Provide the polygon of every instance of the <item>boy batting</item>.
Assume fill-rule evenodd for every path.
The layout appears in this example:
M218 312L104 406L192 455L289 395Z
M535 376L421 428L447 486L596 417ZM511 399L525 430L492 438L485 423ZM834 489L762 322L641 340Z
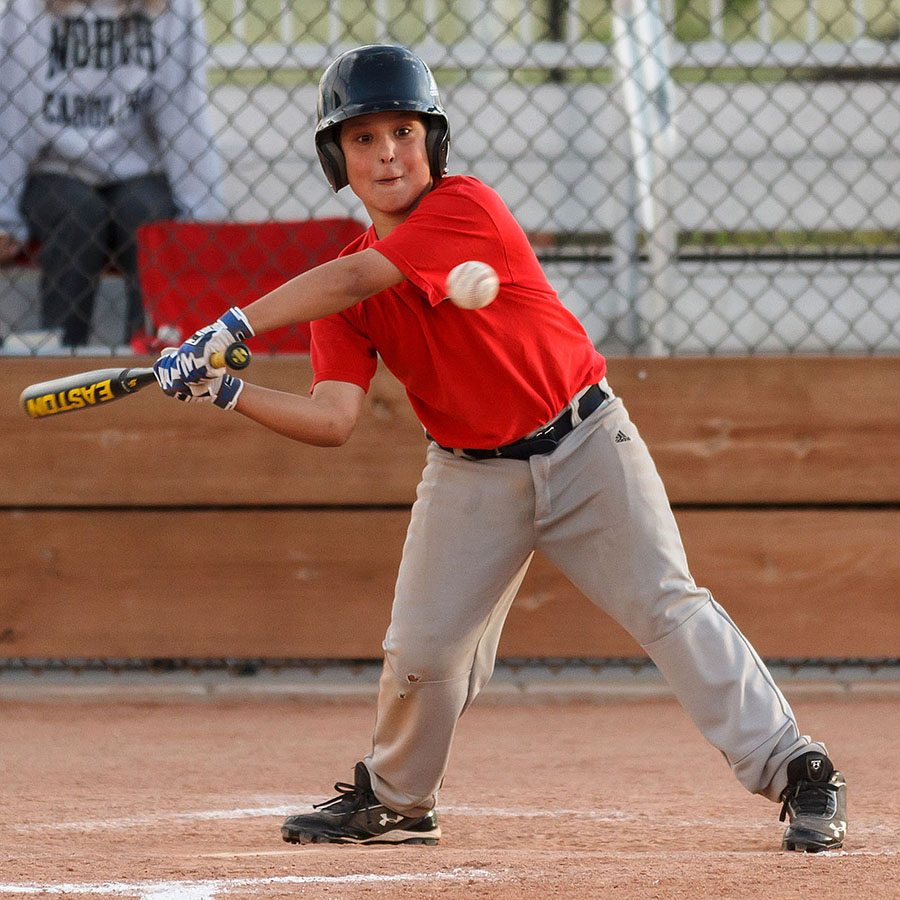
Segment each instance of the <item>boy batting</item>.
M709 592L693 582L665 491L643 440L608 382L606 361L552 290L523 231L497 194L475 178L446 175L450 128L431 73L419 58L401 47L374 45L345 52L328 67L320 83L316 148L334 191L349 186L365 205L373 225L334 261L305 272L241 310L234 308L154 364L163 391L186 401L209 400L296 440L329 447L345 443L356 424L379 357L402 384L430 440L400 564L380 683L372 750L356 765L353 783L337 783L338 797L283 822L282 837L294 843L435 843L441 835L436 806L458 719L490 678L505 617L536 549L548 556L588 598L628 630L654 662L705 738L720 750L743 787L782 804L785 849L813 851L841 848L846 830L846 786L823 745L801 734L792 711L758 655ZM309 397L256 386L210 365L210 354L254 334L311 320L314 381Z

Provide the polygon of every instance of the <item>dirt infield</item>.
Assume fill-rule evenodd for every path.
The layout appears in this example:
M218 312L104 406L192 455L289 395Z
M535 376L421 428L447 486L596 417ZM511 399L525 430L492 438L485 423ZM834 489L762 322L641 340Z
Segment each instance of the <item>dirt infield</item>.
M802 728L824 740L849 782L850 832L845 851L815 856L781 853L777 805L745 793L673 700L628 703L476 706L463 717L440 805L444 838L435 848L292 847L281 842L279 828L283 816L332 795L332 782L345 779L370 742L372 704L310 706L294 702L84 703L9 702L0 704L0 849L0 897L54 896L202 900L217 898L456 897L519 900L526 898L805 898L895 898L900 896L900 803L893 760L900 737L900 699L795 700Z

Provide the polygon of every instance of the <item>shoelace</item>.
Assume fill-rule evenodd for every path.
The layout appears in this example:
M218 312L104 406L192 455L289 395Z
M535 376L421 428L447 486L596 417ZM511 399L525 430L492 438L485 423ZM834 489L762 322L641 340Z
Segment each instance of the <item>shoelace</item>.
M356 785L352 784L337 782L334 786L335 790L338 791L338 796L318 804L313 804L313 808L319 809L336 806L340 804L347 804L347 811L350 812L358 810L365 804L368 799L368 791L360 790Z
M338 782L334 786L338 793L336 797L318 804L314 804L312 808L319 809L329 808L331 813L348 816L364 808L366 825L371 826L373 822L371 804L377 804L377 799L371 791L364 790L353 784Z
M837 787L829 783L815 783L807 781L799 781L792 791L785 796L780 816L780 821L784 821L788 813L789 804L793 806L796 815L811 815L824 816L828 811L832 794L837 793Z

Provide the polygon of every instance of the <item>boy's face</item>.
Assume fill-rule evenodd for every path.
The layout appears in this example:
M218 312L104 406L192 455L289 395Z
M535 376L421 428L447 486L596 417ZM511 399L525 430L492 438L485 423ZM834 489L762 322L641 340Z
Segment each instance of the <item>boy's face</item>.
M432 182L425 145L426 127L415 112L387 111L360 116L343 123L340 133L340 144L345 157L349 185L366 207L380 235L379 223L392 226L404 221Z

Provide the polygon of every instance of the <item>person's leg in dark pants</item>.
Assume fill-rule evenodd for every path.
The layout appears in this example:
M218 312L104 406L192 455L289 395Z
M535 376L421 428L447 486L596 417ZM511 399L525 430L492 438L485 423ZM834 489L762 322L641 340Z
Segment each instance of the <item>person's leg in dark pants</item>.
M126 298L126 315L124 327L124 343L128 342L133 334L144 327L145 316L138 276L136 233L139 226L153 222L173 218L177 213L170 186L165 176L157 174L138 177L106 186L103 191L109 205L111 217L110 237L111 257L125 278Z
M83 345L87 340L99 278L107 259L108 213L105 201L95 188L77 179L55 174L39 174L30 177L23 194L22 208L33 237L40 242L41 293L41 327L51 329L62 329L62 342L69 346Z

